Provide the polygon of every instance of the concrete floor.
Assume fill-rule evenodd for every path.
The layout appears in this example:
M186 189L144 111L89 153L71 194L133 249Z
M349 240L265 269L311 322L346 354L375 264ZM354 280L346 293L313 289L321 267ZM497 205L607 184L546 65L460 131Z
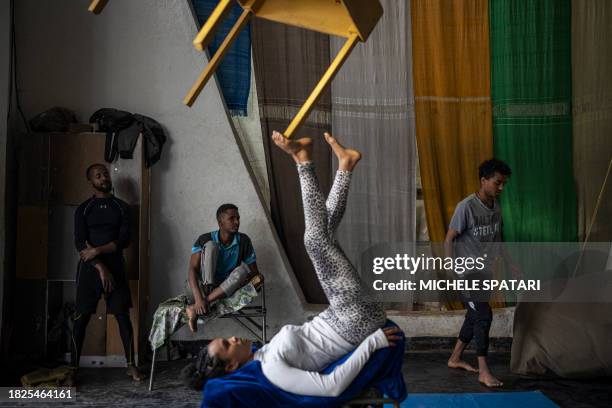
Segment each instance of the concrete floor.
M188 363L185 359L158 363L154 392L148 392L147 388L148 382L139 384L132 381L125 374L125 370L116 368L84 368L79 372L76 404L64 404L64 406L137 407L163 406L168 407L198 407L201 400L200 393L185 389L179 379L180 370ZM491 353L490 361L492 369L506 384L501 391L529 391L538 390L562 407L582 408L587 407L612 407L612 378L583 381L557 380L537 380L518 377L509 372L510 353ZM476 375L461 371L447 369L445 364L448 354L439 352L410 352L405 356L404 369L405 377L409 393L433 393L494 392L478 384ZM475 362L475 355L467 353L466 359L471 362ZM5 405L0 402L0 406L19 406L13 403ZM37 403L35 407L41 407L46 405ZM56 407L63 404L48 405Z
M512 374L509 369L510 353L490 353L489 364L493 373L504 382L504 387L499 390L504 392L521 391L540 391L561 407L583 408L592 407L612 407L612 378L597 379L587 381L565 380L558 379L552 380L530 379ZM477 375L460 370L450 370L445 366L449 353L428 352L424 353L410 353L406 355L403 371L409 393L462 393L497 392L497 390L491 390L479 384L477 380ZM465 359L472 364L476 364L476 354L466 353Z

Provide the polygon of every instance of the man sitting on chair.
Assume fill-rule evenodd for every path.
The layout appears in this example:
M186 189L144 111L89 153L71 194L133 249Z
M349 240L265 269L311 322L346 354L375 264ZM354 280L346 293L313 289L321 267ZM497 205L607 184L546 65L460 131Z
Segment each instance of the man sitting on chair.
M189 325L191 331L197 331L196 323L198 315L207 315L211 302L230 296L237 290L245 285L253 278L259 274L256 262L256 256L250 238L245 234L239 232L240 218L237 207L232 204L223 204L217 209L216 216L219 229L200 236L193 245L188 274L188 286L186 290L188 305L186 309Z

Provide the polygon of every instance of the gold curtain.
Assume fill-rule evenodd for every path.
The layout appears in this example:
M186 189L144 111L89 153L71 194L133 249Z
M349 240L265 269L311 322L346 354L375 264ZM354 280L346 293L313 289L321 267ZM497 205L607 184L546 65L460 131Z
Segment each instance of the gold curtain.
M479 188L478 165L493 156L492 120L490 86L489 23L488 0L412 0L413 68L416 120L416 135L425 207L430 238L431 242L442 242L457 203ZM457 301L446 305L452 309L462 307ZM492 302L493 307L502 306L497 302Z

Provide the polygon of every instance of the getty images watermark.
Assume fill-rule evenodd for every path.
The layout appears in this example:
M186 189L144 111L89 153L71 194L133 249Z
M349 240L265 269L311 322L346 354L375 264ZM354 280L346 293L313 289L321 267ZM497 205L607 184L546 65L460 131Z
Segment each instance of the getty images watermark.
M380 275L387 271L403 271L413 276L419 271L440 271L453 272L459 276L465 275L466 279L420 279L416 281L407 279L391 282L386 282L382 279L373 280L373 289L379 291L383 290L400 291L408 290L435 291L445 291L449 290L468 291L482 290L486 291L499 290L523 291L527 290L536 291L541 290L541 279L476 279L475 271L486 275L488 253L478 257L454 257L426 256L422 254L416 257L405 254L397 254L393 257L377 257L373 258L372 272L376 275Z
M564 243L496 243L482 243L477 246L455 244L450 247L440 243L405 243L376 245L356 256L359 260L358 268L369 297L377 301L396 302L454 300L451 298L489 301L493 295L506 301L555 302L612 302L612 248L610 242L590 243L586 245L574 242Z

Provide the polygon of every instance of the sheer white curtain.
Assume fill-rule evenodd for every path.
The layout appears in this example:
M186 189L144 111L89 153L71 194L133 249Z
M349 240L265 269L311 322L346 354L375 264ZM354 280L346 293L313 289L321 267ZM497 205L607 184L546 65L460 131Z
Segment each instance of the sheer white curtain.
M407 253L411 253L415 237L415 175L416 169L415 149L414 100L412 84L410 1L381 0L385 13L366 43L358 44L332 83L332 132L342 144L356 148L363 153L363 158L353 176L347 210L337 235L342 247L361 273L367 273L371 265L360 265L361 254L371 246L382 243L406 242L400 247ZM343 38L333 37L330 44L332 59L344 42ZM411 303L411 298L406 298L406 303Z

